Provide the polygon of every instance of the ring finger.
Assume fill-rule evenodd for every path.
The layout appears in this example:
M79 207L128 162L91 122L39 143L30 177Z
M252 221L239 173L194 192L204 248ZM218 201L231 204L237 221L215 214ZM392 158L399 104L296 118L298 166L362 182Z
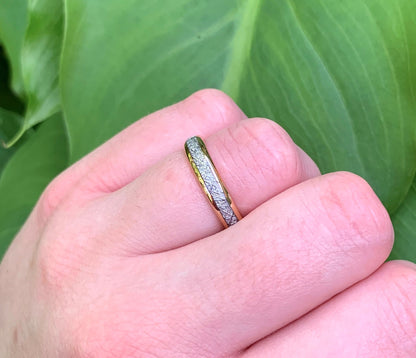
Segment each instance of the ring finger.
M114 237L111 233L112 227L117 227L118 232L125 240L120 243L129 254L141 254L165 251L208 236L220 230L222 226L199 185L183 150L167 157L148 170L133 182L116 192L104 197L95 203L102 217L108 218L109 225L105 225L106 237ZM294 185L309 178L319 175L319 170L313 162L302 150L298 148L283 129L275 123L269 120L256 118L244 120L237 123L208 137L206 143L209 152L227 188L243 216L267 200ZM123 223L120 229L120 217Z

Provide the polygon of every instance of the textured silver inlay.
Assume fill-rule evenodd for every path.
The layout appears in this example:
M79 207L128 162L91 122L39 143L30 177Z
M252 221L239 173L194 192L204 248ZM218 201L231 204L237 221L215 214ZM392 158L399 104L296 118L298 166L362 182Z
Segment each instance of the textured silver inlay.
M212 197L213 201L227 224L229 226L233 225L239 221L227 199L227 196L214 169L213 164L209 157L205 154L201 147L197 137L192 137L187 140L185 144L193 160L195 165L199 171L202 178L208 191Z

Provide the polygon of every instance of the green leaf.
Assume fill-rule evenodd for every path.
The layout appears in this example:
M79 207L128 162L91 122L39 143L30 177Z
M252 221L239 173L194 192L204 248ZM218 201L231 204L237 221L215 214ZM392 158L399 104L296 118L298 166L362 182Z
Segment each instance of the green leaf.
M10 60L12 71L12 87L17 94L23 95L23 84L21 68L21 50L23 43L27 22L27 0L1 0L0 5L0 41L4 46Z
M2 46L0 46L0 107L9 110L14 111L18 113L23 113L24 109L24 105L21 101L16 95L10 87L10 82L11 71L9 62Z
M20 127L22 120L21 116L16 113L0 108L0 177L4 167L16 149L13 148L5 149L1 143L3 143L8 140L13 133Z
M59 75L59 71L60 55L62 46L63 30L63 5L61 0L29 0L28 19L29 23L22 51L22 68L24 84L28 102L25 118L23 125L15 135L6 145L11 146L23 135L26 130L48 118L60 110Z
M393 249L389 259L406 259L416 263L416 178L412 185L406 198L398 210L392 217L395 233L395 241Z
M0 176L2 172L4 167L10 158L12 154L12 150L10 149L8 150L0 146Z
M317 161L323 171L349 170L366 178L390 210L394 211L405 197L415 173L415 154L416 96L412 83L416 83L416 2L412 0L351 0L347 1L331 0L312 1L204 0L190 3L186 0L153 0L101 1L66 0L67 24L61 71L61 80L64 111L68 124L73 152L72 161L79 158L135 120L150 112L181 99L200 88L215 87L227 91L250 116L266 116L282 124L302 147Z
M399 0L305 1L291 1L269 2L258 11L262 19L259 29L254 34L250 60L238 88L242 89L237 97L244 107L251 114L270 116L287 128L292 137L316 160L324 172L339 170L348 170L363 176L372 186L391 213L401 204L412 182L416 166L415 128L416 106L415 86L416 80L416 2L412 0ZM279 20L269 14L279 14Z
M19 229L29 214L41 193L49 182L61 171L68 165L68 144L65 126L61 114L56 114L40 126L38 130L20 147L6 165L0 178L0 257L4 253L12 239Z

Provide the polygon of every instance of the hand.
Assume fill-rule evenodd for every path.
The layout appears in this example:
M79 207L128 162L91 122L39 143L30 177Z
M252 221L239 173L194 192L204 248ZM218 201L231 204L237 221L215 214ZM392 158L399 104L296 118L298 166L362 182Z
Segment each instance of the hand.
M384 262L392 248L393 232L388 214L367 183L358 176L344 172L321 175L316 165L277 124L265 119L248 119L228 97L216 90L204 90L179 103L138 121L58 176L48 187L9 249L0 267L0 357L7 357L308 357L413 357L416 350L416 273L414 264L406 262ZM184 141L195 134L202 137L225 184L244 218L234 226L224 230L197 182L183 150Z

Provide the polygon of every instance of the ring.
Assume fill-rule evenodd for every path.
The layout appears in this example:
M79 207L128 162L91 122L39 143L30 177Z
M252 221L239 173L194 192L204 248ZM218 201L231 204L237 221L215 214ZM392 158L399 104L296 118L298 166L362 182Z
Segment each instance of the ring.
M222 181L208 152L204 143L200 137L195 136L188 139L185 143L185 149L188 159L197 178L215 212L224 226L226 228L237 223L242 217L232 200Z

